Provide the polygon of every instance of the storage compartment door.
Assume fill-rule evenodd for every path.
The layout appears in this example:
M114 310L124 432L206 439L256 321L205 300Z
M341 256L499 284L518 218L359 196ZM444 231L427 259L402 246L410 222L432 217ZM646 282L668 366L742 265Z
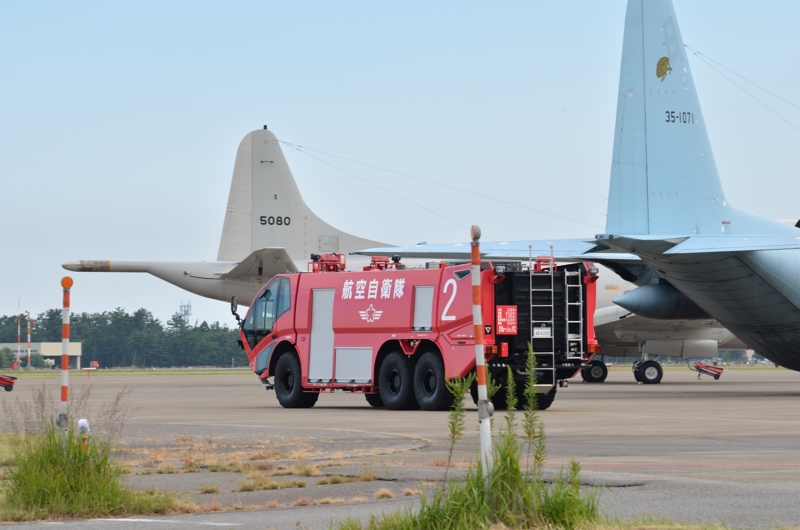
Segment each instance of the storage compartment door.
M414 310L412 328L413 331L430 331L432 328L433 286L414 286Z
M371 347L347 347L343 348L336 348L335 373L335 383L342 384L369 384L372 380L372 364L373 352Z
M327 383L331 381L333 368L334 334L332 326L334 295L335 289L313 289L312 294L312 311L310 341L309 367L308 378L309 382L318 382Z

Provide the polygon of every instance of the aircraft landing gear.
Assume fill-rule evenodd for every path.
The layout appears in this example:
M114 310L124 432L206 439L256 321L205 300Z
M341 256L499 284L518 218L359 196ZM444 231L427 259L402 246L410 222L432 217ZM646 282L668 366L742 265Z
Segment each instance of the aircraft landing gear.
M636 380L641 383L646 384L659 384L663 377L663 369L659 363L653 360L646 360L634 363L633 368L633 373Z
M597 360L592 360L583 368L581 370L581 376L585 382L594 383L604 382L606 380L608 373L607 367L603 361Z

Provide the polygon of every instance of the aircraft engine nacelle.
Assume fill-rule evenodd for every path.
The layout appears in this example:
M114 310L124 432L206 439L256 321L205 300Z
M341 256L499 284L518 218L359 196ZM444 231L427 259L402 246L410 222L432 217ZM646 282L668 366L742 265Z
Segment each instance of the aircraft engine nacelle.
M612 301L617 305L637 315L647 318L661 320L685 320L709 318L706 312L670 284L666 283L658 283L637 288Z
M650 355L679 357L686 358L712 358L718 356L718 343L713 340L649 340L645 342L644 351Z

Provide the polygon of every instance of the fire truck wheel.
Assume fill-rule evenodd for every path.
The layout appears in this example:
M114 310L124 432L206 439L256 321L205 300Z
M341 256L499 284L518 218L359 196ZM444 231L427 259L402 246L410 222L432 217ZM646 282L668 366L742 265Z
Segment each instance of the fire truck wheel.
M503 386L496 391L491 400L493 406L495 411L506 410L507 405L506 401L507 391L504 381ZM470 393L475 404L477 405L478 401L478 390L477 383L473 383L470 389ZM497 384L501 383L496 381Z
M658 384L661 380L663 376L663 371L659 363L655 361L649 360L641 363L637 370L639 381L645 384Z
M381 365L378 379L379 395L385 406L391 410L404 410L417 408L417 402L414 394L413 383L414 366L408 357L400 351L395 351L387 354Z
M444 365L440 355L435 350L423 353L416 365L414 373L414 390L417 402L422 410L448 410L453 402L453 397L446 387Z
M581 374L584 381L592 383L603 382L606 380L608 374L608 370L606 366L602 361L596 360L592 360L581 370Z
M370 406L376 408L381 408L385 406L381 398L379 393L375 393L373 394L365 394L366 400Z
M279 358L276 366L275 375L275 390L278 401L285 408L308 408L313 407L319 397L319 393L304 393L301 383L301 370L299 361L293 352L285 352Z
M545 410L549 408L552 404L554 400L556 395L557 388L555 385L548 393L544 394L537 394L537 410Z

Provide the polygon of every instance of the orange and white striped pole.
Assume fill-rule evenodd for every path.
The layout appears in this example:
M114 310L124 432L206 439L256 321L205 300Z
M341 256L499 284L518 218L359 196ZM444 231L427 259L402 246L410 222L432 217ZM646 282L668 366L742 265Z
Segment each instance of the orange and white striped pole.
M27 310L25 311L27 323L27 369L31 371L31 356L30 349L31 323L30 314Z
M68 423L67 407L68 397L68 381L69 359L70 321L70 290L73 284L73 279L67 276L61 279L61 285L63 289L62 331L61 389L61 396L60 411L56 421L57 426L67 431Z
M491 473L493 466L491 435L491 417L494 411L493 405L488 398L486 375L484 341L484 331L482 319L481 300L481 266L479 240L481 235L480 227L474 224L471 228L471 268L473 304L473 319L475 343L476 365L476 376L478 388L478 415L480 430L480 456L484 475Z
M21 315L19 312L19 299L18 302L18 344L16 362L16 370L20 370L21 354Z

